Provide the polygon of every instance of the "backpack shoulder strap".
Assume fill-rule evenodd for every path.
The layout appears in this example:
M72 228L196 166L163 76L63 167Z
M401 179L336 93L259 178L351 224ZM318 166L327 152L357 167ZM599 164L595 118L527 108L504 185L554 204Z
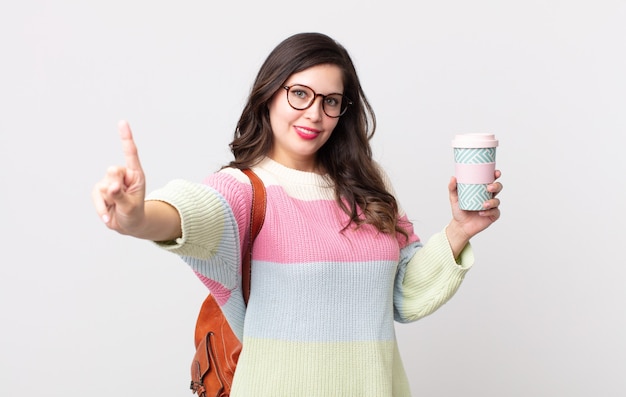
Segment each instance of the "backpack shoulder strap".
M251 263L251 257L253 244L264 223L266 206L266 194L265 187L261 179L250 169L244 169L243 171L249 178L252 184L252 201L250 221L250 234L247 246L242 259L242 291L245 304L247 305L249 297L250 291Z
M250 223L250 236L242 258L242 284L244 301L247 306L250 291L251 257L252 248L254 240L261 229L265 218L266 196L265 187L259 177L252 171L248 169L241 170L248 175L252 183L252 201ZM219 307L213 296L209 293L202 304L196 323L194 342L196 347L209 331L212 324L215 319L215 309Z

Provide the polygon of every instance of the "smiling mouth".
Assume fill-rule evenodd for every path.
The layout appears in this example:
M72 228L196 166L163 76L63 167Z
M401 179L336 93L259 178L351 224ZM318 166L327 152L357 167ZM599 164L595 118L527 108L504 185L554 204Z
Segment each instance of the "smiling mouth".
M318 130L310 129L304 127L298 126L296 126L295 129L300 133L310 135L315 135L319 134L319 132Z
M296 132L301 138L306 139L313 139L317 137L320 133L320 131L318 130L305 128L305 127L296 126L295 129Z

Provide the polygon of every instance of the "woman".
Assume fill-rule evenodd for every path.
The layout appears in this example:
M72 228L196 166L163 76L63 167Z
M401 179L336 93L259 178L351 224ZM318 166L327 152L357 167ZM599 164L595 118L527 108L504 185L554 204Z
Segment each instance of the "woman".
M119 124L127 166L110 168L94 189L94 206L108 227L121 233L158 242L159 246L183 257L217 299L237 336L244 342L233 384L232 396L410 396L408 382L399 356L393 321L410 322L432 313L453 296L474 260L468 240L500 218L499 199L486 200L483 211L472 212L459 210L455 178L448 185L453 217L445 229L422 244L395 198L388 179L372 158L369 141L375 130L375 118L347 51L328 36L311 32L288 37L271 52L258 74L231 143L234 161L199 184L176 179L145 198L144 177L128 123ZM251 291L247 309L242 301L239 259L247 235L252 194L249 179L240 169L251 168L262 178L267 190L266 221L254 244ZM502 190L502 184L496 182L488 186L494 196Z

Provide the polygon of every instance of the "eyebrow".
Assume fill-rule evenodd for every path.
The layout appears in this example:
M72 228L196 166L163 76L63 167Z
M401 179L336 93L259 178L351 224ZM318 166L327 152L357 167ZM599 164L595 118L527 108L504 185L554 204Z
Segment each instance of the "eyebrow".
M289 83L285 82L284 86L295 86L297 85L306 87L312 90L317 94L321 94L319 91L306 84L300 83L294 82L296 83ZM326 96L335 94L344 95L344 93L340 91L333 91L327 94L322 94Z

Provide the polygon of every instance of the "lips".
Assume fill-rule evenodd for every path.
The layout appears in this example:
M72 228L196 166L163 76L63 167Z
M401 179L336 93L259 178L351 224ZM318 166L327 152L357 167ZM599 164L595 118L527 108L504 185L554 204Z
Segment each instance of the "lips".
M320 130L312 129L300 126L296 126L294 127L296 132L301 138L309 140L314 139L320 134Z

